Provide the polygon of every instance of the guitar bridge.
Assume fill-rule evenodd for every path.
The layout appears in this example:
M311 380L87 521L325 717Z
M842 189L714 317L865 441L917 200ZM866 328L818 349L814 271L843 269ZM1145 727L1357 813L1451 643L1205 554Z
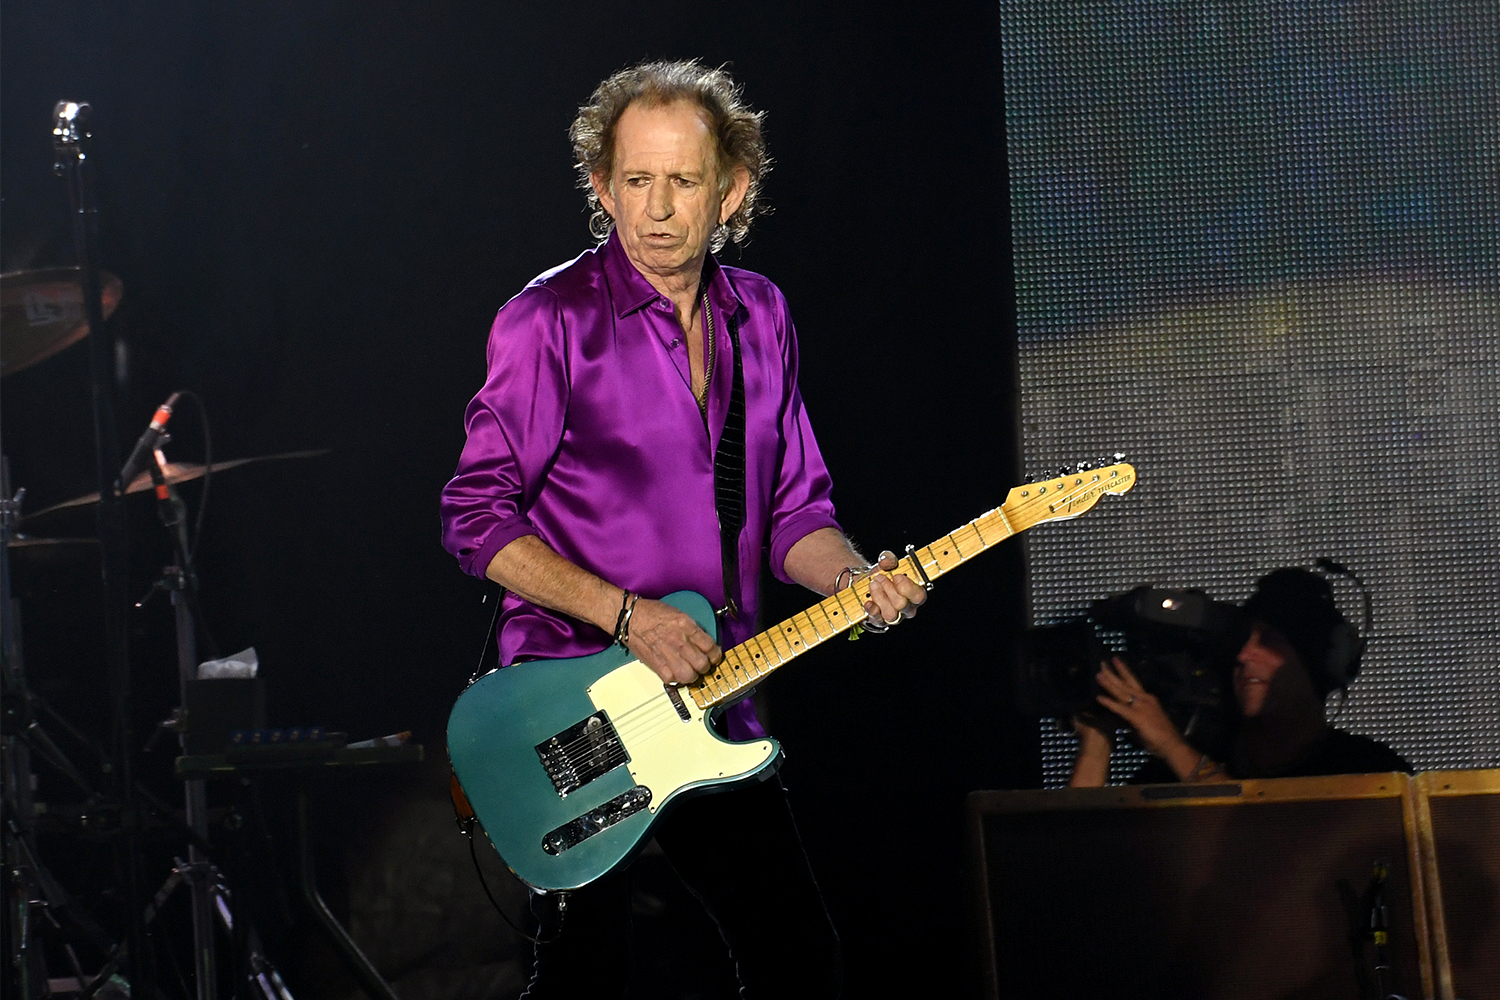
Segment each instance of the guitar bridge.
M545 853L556 856L647 807L651 801L652 793L648 786L636 785L629 790L546 834L542 840L542 848Z
M600 711L535 746L536 753L560 797L564 797L628 761L629 757L606 713Z

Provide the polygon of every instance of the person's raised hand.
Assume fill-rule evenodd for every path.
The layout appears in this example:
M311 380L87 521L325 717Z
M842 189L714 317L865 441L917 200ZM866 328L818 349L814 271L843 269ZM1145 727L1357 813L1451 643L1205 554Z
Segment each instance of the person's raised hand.
M1104 691L1097 699L1102 706L1113 712L1134 730L1143 746L1154 755L1165 758L1186 741L1163 709L1158 698L1146 690L1122 658L1114 657L1110 663L1101 664L1101 669L1096 678Z

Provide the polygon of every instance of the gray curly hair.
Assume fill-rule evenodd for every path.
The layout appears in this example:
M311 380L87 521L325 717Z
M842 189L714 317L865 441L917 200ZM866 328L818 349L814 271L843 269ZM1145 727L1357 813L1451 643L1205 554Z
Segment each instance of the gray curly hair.
M755 215L770 211L759 202L760 184L771 166L762 135L763 112L753 111L741 101L741 89L723 68L707 68L695 60L646 62L611 75L598 86L587 104L581 107L569 130L581 186L591 210L590 232L599 239L607 238L615 223L600 203L589 178L594 174L607 177L612 173L616 127L622 114L634 102L653 108L684 100L700 108L715 139L720 193L728 192L736 167L746 167L750 183L740 207L710 238L710 250L718 253L728 241L743 242Z

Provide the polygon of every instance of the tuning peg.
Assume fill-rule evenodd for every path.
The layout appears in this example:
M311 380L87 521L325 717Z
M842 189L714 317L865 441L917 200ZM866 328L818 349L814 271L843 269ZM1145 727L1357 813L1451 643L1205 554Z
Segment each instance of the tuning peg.
M1115 452L1112 459L1117 463L1122 462L1127 458L1126 453L1122 452Z
M1075 472L1083 472L1088 471L1093 468L1093 464L1089 462L1079 462L1076 466Z

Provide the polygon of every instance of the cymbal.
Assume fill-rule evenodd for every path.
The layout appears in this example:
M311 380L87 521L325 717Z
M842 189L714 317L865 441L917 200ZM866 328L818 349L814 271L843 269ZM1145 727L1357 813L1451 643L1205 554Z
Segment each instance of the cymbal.
M87 336L89 331L77 266L8 272L0 276L0 376L8 376L56 353ZM106 318L114 312L122 297L122 283L118 277L107 272L100 272L103 313Z
M43 538L20 537L12 539L7 547L12 559L30 565L40 565L66 562L90 555L100 542L96 537L77 537Z
M207 473L215 473L253 463L322 456L329 453L329 449L314 449L252 457L213 463L207 466L195 463L165 463L163 467L164 477L168 484L173 485L202 478ZM98 491L65 501L23 516L22 521L30 520L56 511L98 503L100 499ZM129 494L144 492L154 488L149 471L140 474L133 480L125 492Z

